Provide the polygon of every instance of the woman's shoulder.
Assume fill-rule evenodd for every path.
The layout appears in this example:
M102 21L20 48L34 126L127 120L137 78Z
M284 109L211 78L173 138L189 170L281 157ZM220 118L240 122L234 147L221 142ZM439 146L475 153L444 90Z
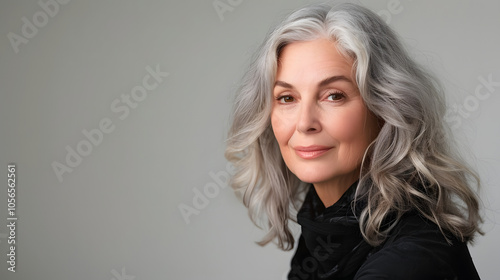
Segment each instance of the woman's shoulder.
M451 236L445 237L437 225L417 214L410 214L403 217L394 228L386 241L369 256L356 275L355 279L461 279L473 280L479 278L468 249L467 244Z

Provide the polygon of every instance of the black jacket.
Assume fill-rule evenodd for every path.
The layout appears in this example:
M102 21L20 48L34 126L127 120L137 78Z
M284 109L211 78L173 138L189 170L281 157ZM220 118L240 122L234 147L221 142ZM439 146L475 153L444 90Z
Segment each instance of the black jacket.
M319 280L348 279L366 280L379 279L401 279L410 280L415 279L438 280L473 280L480 279L472 260L466 243L461 242L451 236L447 236L453 244L449 244L437 225L415 213L409 213L403 216L384 243L377 247L373 247L364 241L359 229L359 225L351 207L355 190L355 184L334 205L325 208L312 186L297 217L302 230L297 249L291 263L291 269L288 276L288 280Z

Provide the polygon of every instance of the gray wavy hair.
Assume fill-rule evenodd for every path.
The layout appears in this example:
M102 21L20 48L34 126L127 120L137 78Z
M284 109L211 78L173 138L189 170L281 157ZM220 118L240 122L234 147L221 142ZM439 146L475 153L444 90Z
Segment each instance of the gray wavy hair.
M439 226L443 233L447 232L464 241L470 241L477 232L481 233L479 225L482 221L479 210L478 198L472 186L479 188L479 178L456 153L443 118L445 107L444 97L438 82L409 57L393 30L374 13L366 8L353 4L344 3L337 5L314 5L298 10L290 15L269 34L257 53L244 77L234 104L232 124L229 131L225 156L235 166L236 172L231 180L232 187L242 195L243 202L249 209L250 217L255 224L267 227L268 233L259 244L263 245L274 240L281 249L290 250L294 245L294 239L288 224L290 220L295 221L296 211L301 205L304 192L308 184L300 181L285 165L271 127L270 120L272 92L277 70L277 61L283 47L294 42L328 38L334 41L342 54L354 59L356 81L365 104L383 123L379 135L367 149L363 159L356 197L367 201L359 216L360 228L365 240L375 246L384 241L390 231L404 213L415 210Z

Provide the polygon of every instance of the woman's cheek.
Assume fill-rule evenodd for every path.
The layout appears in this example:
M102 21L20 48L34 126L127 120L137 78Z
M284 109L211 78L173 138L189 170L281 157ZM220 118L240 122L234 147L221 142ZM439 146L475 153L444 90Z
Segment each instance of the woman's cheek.
M351 112L350 109L342 112L338 112L332 119L333 121L327 126L330 126L330 131L333 137L342 142L343 141L351 142L356 140L356 138L360 138L364 134L363 123L363 117L361 112L357 112L357 110L353 110L356 112Z
M272 127L275 137L281 146L283 142L286 137L286 131L287 121L279 114L273 114L271 118L271 123Z
M280 108L278 108L271 114L271 123L275 136L280 144L285 139L290 138L293 133L295 126L294 120L293 111Z

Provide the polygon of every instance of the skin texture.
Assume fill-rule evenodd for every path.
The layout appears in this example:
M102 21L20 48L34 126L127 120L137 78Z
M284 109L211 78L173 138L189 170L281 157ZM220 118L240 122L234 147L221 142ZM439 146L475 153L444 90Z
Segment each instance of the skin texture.
M334 41L326 39L318 39L313 41L297 42L285 46L279 58L277 75L273 95L274 99L271 117L272 128L279 145L282 156L289 169L301 180L313 184L324 205L327 207L335 203L342 195L359 177L361 161L367 147L376 137L379 131L379 120L367 109L356 85L353 67L353 60L340 54Z

